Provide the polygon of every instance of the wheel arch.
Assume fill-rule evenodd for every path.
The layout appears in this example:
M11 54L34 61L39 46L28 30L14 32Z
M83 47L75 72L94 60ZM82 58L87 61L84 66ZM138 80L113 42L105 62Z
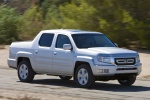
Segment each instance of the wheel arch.
M74 77L77 69L80 65L85 64L86 64L90 67L91 71L92 71L91 67L89 63L90 62L82 61L76 61L75 63L73 76Z
M89 56L78 56L77 55L76 60L74 64L73 76L74 76L77 69L81 64L87 64L90 68L93 74L93 71L91 67L92 65L93 67L94 62L93 58Z
M21 51L17 53L16 58L16 64L17 68L19 64L22 60L26 60L29 61L29 62L31 65L32 68L34 64L33 61L33 54L31 52L27 52Z
M17 68L19 64L19 63L24 60L29 61L30 65L31 64L30 59L27 57L18 57L17 62Z

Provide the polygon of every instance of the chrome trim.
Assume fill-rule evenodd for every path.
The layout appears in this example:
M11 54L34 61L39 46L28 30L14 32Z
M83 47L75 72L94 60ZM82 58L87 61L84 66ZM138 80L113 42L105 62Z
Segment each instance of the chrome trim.
M136 63L136 58L135 57L129 58L130 57L126 58L114 58L115 64L118 65L135 65Z

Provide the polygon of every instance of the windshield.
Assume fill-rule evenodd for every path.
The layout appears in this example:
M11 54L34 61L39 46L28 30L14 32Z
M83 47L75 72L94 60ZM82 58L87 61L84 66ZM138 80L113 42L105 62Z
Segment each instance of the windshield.
M99 47L116 47L105 35L101 34L72 34L73 39L75 43L78 48L84 48Z

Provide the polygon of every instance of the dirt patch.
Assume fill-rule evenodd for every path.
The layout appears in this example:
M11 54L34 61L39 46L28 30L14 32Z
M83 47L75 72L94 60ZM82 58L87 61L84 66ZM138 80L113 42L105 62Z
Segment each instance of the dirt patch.
M150 79L150 75L145 75L147 76L143 76L143 78L146 78Z
M33 93L34 92L22 91L12 90L0 89L0 94L1 92L0 96L0 100L89 100L91 99L81 97L67 96L59 94L44 93L35 92ZM102 100L104 100L103 98Z
M5 49L5 45L0 45L0 49Z
M16 98L6 97L0 96L0 100L7 100L5 99L10 100L41 100L37 98L33 98L31 97L25 96L21 98L20 97Z

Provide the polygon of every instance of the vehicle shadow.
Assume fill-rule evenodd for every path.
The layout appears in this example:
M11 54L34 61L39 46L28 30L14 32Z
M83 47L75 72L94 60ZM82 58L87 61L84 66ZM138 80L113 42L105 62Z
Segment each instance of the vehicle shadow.
M150 87L142 86L133 85L131 86L122 86L118 83L119 84L104 83L95 83L95 84L92 88L92 89L97 90L111 91L114 92L137 92L146 91L150 91Z
M104 83L96 82L92 87L87 89L88 90L101 90L105 91L120 92L135 92L146 91L150 91L150 87L142 86L135 86L137 85L129 86L122 86L119 84ZM63 81L59 79L38 79L36 80L32 80L34 81L30 84L36 84L45 85L60 86L71 88L78 88L78 87L74 81L72 80L67 81Z

